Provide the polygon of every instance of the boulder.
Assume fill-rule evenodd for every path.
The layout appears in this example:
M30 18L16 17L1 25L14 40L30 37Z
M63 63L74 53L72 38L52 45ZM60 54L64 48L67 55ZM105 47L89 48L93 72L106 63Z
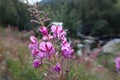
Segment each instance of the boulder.
M120 47L118 47L120 44L120 39L113 39L109 41L103 46L103 53L111 53L115 51L117 47L118 48Z

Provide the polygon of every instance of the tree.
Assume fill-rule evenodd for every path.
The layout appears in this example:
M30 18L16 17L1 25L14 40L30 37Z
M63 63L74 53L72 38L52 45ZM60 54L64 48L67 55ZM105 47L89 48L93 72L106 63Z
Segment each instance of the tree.
M26 29L27 30L31 28L30 26L31 26L30 22L29 18L30 20L30 14L28 14L27 7L27 5L23 3L18 0L1 0L0 3L1 3L0 6L0 13L1 11L0 16L0 24L7 26L8 24L14 26L16 26L19 30L23 30Z

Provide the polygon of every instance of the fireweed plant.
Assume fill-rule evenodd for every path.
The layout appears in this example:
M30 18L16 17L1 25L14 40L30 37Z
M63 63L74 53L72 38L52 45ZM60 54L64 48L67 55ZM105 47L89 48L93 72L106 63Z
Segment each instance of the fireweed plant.
M116 57L115 59L115 63L116 71L119 72L120 72L120 57Z
M44 23L49 20L51 19L46 15L45 13L45 17L41 17L44 15L44 13L43 11L39 11L39 7L38 3L37 3L33 5L29 5L31 4L27 3L29 7L28 10L31 14L31 16L35 17L36 20L32 20L30 21L38 23L40 27L39 26L39 31L42 35L42 40L39 41L35 36L31 36L30 39L31 43L30 41L29 47L31 51L33 59L33 67L36 68L41 68L45 70L44 77L45 75L46 80L67 80L68 75L71 67L70 61L74 59L74 50L71 46L69 42L68 42L66 37L66 33L63 29L63 26L59 25L57 25L53 24L49 26L51 28L48 28L48 26L45 26ZM73 76L73 79L75 80L75 76Z

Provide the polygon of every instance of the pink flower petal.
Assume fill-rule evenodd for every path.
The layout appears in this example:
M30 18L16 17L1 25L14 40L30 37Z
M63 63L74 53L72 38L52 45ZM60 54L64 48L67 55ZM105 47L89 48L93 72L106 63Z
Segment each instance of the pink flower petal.
M36 36L31 36L30 39L32 43L36 43L37 41L38 40L34 37Z

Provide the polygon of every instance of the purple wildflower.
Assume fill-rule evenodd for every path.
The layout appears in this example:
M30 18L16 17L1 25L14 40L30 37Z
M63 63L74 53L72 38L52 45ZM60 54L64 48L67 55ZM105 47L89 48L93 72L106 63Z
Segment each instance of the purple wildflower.
M61 51L62 49L62 55L67 58L73 57L72 56L74 52L74 48L73 50L70 46L70 43L66 42L65 41L62 45Z
M43 36L43 40L47 40L53 38L49 33L48 35L48 31L47 27L43 26L44 27L40 27L40 29L39 29Z
M38 48L38 43L31 43L28 45L29 49L33 50Z
M31 50L33 58L34 57L36 57L38 55L39 51L38 49L34 49L32 50Z
M117 57L115 60L116 70L119 71L120 71L120 57Z
M58 63L56 63L55 67L54 65L54 69L56 72L60 72L61 68L61 65Z
M38 58L41 59L45 57L45 54L43 52L39 52L38 54Z
M39 52L38 48L38 44L37 39L33 36L30 37L31 42L28 47L29 47L30 51L31 50L33 58L34 57L36 57Z
M67 33L63 30L62 26L60 26L52 25L51 29L53 33L53 35L56 39L57 36L59 39L63 38L66 34Z
M50 55L55 53L55 50L51 42L41 42L39 48L41 52L48 56L50 56Z
M33 62L33 67L36 68L37 68L42 64L40 60L39 59L35 59Z
M36 43L37 41L38 40L34 37L36 36L31 36L30 39L32 43Z
M39 29L43 36L44 35L48 35L48 31L47 27L43 27L45 26L41 27L39 28L41 29Z

